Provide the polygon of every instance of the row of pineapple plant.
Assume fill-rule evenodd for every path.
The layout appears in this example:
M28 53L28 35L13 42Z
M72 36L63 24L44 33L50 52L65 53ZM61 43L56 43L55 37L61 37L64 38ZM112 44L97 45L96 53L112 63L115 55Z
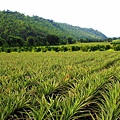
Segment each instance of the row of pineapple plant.
M99 52L83 53L77 52L71 53L72 52L68 53L19 53L13 53L9 54L3 53L0 54L0 112L0 119L3 120L24 119L39 120L74 120L87 120L91 119L96 120L119 120L120 118L120 65L120 52Z

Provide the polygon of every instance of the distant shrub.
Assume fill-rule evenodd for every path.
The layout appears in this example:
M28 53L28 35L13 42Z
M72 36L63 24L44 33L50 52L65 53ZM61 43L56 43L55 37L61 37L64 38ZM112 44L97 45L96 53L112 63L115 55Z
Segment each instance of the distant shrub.
M88 52L90 48L89 46L81 46L81 50L84 52Z
M1 47L1 52L5 52L5 48L3 47Z
M98 45L93 45L95 46L91 46L91 51L94 51L99 50L100 46Z
M54 47L53 49L55 52L59 52L60 51L60 47Z
M28 46L28 51L31 52L32 52L33 48L31 45L29 48Z
M80 47L78 46L71 46L71 50L74 51L79 51L80 49Z
M9 48L7 48L6 51L6 53L11 53L11 49Z
M18 50L17 46L16 48L15 46L13 49L14 52L17 52Z
M116 39L118 40L114 40L110 43L113 45L120 44L120 39Z
M20 52L21 50L23 53L24 49L25 48L20 48Z
M39 47L35 49L36 52L40 52L41 50L41 48Z
M29 52L29 48L27 46L23 48L23 51L27 52L28 50Z
M52 49L52 47L48 46L46 47L47 51L51 51Z
M105 48L105 50L107 50L111 49L111 46L110 45L106 45Z
M99 45L98 49L100 50L98 51L105 51L105 46L103 45Z
M120 51L120 45L115 45L114 48L115 51Z
M67 50L68 52L68 47L62 46L61 48L60 46L60 51L66 52Z
M16 51L20 53L21 51L22 53L21 48L21 47L16 48L19 49Z
M41 49L42 52L46 52L47 50L48 49L44 47L42 48Z
M101 47L100 49L99 47L99 51L105 51L105 49Z

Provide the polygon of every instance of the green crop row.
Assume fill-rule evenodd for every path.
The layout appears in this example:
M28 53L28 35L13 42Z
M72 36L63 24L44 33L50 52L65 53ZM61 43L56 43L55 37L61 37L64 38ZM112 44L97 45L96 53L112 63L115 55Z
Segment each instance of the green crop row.
M108 51L102 52L98 51L94 52L81 52L76 52L30 52L24 52L18 53L14 52L9 54L4 53L0 53L0 120L13 120L17 119L24 120L70 120L120 120L120 58L120 52L114 51L112 52Z

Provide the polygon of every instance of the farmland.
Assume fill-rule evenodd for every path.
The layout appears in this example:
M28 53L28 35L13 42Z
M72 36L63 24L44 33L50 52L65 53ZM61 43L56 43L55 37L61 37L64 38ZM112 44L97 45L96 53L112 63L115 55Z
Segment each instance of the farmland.
M102 51L90 52L83 52L77 51L75 52L26 52L16 53L18 52L7 53L1 52L0 55L0 120L13 120L17 119L24 120L26 119L31 120L120 120L120 51L108 51L100 52Z

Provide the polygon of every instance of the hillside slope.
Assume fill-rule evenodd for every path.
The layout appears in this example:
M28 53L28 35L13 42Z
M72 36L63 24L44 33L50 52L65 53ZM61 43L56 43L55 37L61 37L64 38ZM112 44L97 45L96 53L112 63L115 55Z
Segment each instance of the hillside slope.
M67 41L65 40L68 40L68 38L72 38L74 40L78 40L82 38L83 39L85 38L93 40L102 40L107 38L104 34L98 31L91 28L92 29L77 27L79 26L74 26L64 23L59 23L55 22L52 20L46 19L36 16L31 16L33 17L27 16L25 16L25 15L18 12L13 12L8 10L6 11L0 11L0 39L8 40L12 37L16 37L16 40L18 37L25 41L30 37L33 37L35 40L40 42L46 44L47 40L46 41L47 35L53 35L58 36L63 43Z

